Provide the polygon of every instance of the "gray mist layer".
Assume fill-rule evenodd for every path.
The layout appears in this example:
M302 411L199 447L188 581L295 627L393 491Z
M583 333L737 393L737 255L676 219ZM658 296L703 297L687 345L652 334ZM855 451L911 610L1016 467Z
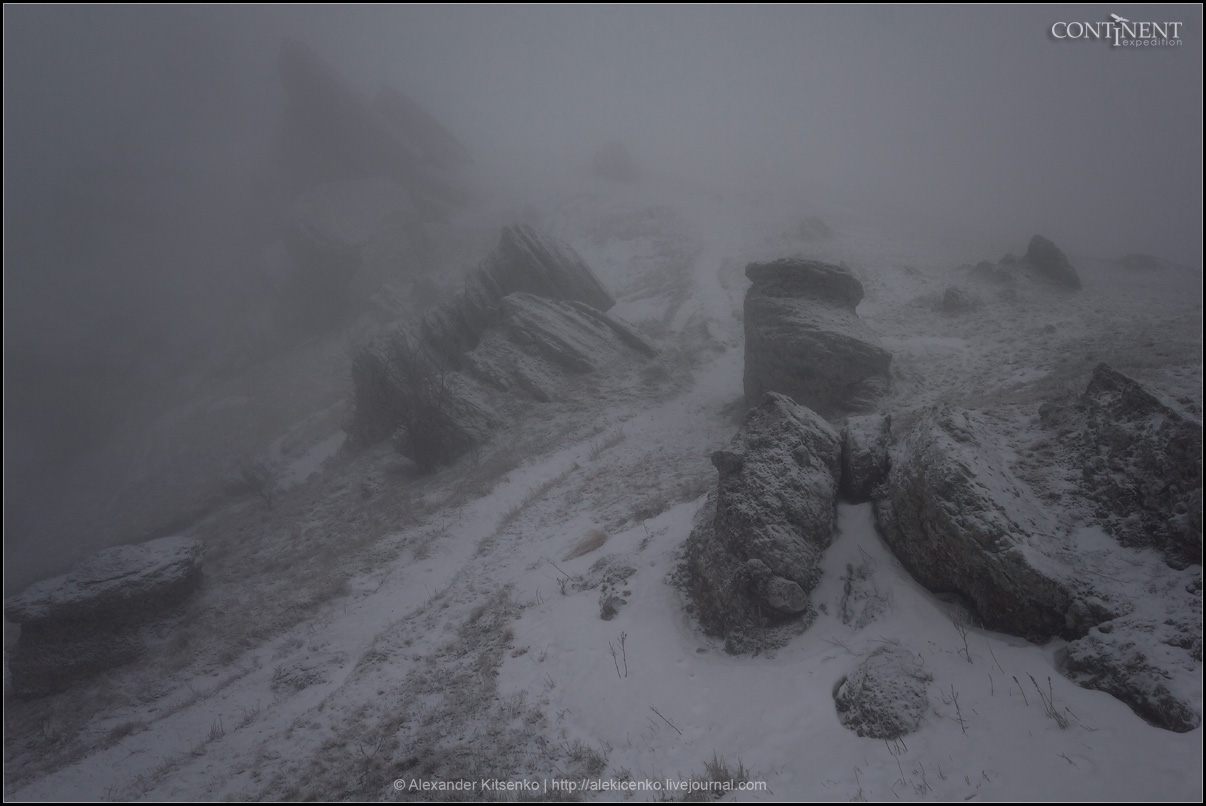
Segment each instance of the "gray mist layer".
M284 103L275 61L285 36L307 43L366 95L387 82L409 93L462 140L483 170L574 183L599 145L618 138L662 180L840 204L951 236L1021 248L1039 231L1071 253L1113 257L1140 251L1199 266L1202 234L1202 13L1197 6L961 8L544 8L540 7L172 8L26 6L4 11L5 540L33 516L25 491L55 484L63 464L97 446L117 423L152 409L148 401L203 365L208 348L259 289L252 269L276 229L270 150ZM1106 42L1055 40L1054 22L1106 18L1108 10L1135 19L1182 22L1179 47L1112 48Z

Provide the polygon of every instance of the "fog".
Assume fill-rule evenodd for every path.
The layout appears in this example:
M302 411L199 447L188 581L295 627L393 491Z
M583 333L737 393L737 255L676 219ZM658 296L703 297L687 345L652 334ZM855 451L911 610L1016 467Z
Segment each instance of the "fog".
M8 6L4 12L5 535L25 485L52 484L61 463L91 447L119 420L137 413L141 391L162 388L197 360L252 293L255 263L275 230L270 152L285 103L276 68L281 42L288 37L308 45L367 96L389 83L410 94L464 143L482 172L579 182L598 147L617 138L651 171L651 179L839 204L953 237L1023 246L1033 233L1042 232L1072 254L1112 257L1141 251L1200 267L1202 224L1202 14L1199 6L924 8L896 7L413 7L185 8ZM1136 20L1183 21L1178 47L1112 48L1106 42L1054 39L1053 22L1105 18L1110 11Z

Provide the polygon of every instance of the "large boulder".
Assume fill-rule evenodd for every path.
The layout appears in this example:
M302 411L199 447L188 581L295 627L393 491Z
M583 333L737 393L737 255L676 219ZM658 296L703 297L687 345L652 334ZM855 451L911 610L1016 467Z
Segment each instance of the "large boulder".
M841 722L859 736L877 739L896 739L918 730L929 707L928 686L934 677L924 670L924 662L921 657L898 647L885 646L875 650L852 672L840 681L834 691L835 706Z
M805 627L814 616L808 596L820 578L819 561L833 534L841 450L840 437L820 416L783 395L771 393L748 414L741 429L727 448L714 452L712 459L720 475L707 512L688 540L684 579L700 622L708 633L724 637L730 653L755 650L774 643L773 629L792 620Z
M1103 363L1096 367L1084 393L1073 402L1053 401L1040 407L1040 420L1045 428L1070 454L1080 471L1076 486L1078 493L1093 503L1093 514L1102 527L1124 546L1156 549L1174 569L1202 562L1202 462L1203 432L1201 424L1172 408L1140 384Z
M982 626L1040 641L1059 634L1070 642L1061 656L1061 670L1078 684L1112 693L1153 725L1181 732L1200 724L1201 590L1198 565L1176 570L1143 543L1116 545L1098 525L1056 516L1010 468L1015 448L979 415L955 408L926 409L894 452L888 485L874 505L884 539L914 577L934 593L961 595ZM1054 458L1047 484L1068 487L1064 468L1075 465L1085 444L1096 446L1097 432L1086 424L1096 415L1080 409L1060 410L1044 405L1044 422L1060 431L1061 456ZM1120 407L1119 387L1133 396L1137 390L1102 369L1084 403L1089 412L1106 408L1098 394ZM1148 413L1144 434L1160 433L1163 423L1140 395L1139 403ZM1133 429L1106 443L1133 449ZM1127 520L1140 525L1143 519L1134 513Z
M1138 715L1150 724L1177 732L1187 732L1200 726L1200 690L1202 650L1200 587L1194 592L1181 585L1164 592L1164 613L1132 614L1094 626L1088 634L1072 642L1057 656L1062 673L1083 687L1105 691L1124 702Z
M1203 431L1201 423L1189 419L1166 405L1141 385L1103 363L1098 365L1079 403L1083 416L1083 489L1097 504L1102 526L1125 546L1154 548L1163 553L1167 561L1177 569L1202 562L1202 483Z
M1080 289L1081 282L1078 274L1065 255L1051 240L1037 234L1032 237L1025 255L1025 260L1039 276L1056 286L1068 289Z
M880 346L875 335L856 317L855 308L864 295L861 283L842 267L817 261L800 259L785 259L748 265L746 275L753 282L744 302L745 352L744 388L747 402L753 406L768 392L780 392L827 418L870 408L877 397L886 391L891 354Z
M204 547L200 542L182 537L167 537L142 544L107 548L82 562L66 575L36 583L5 603L5 619L21 625L21 634L10 664L14 692L21 696L35 696L59 691L78 680L134 658L141 650L136 628L147 622L164 617L193 591L199 581Z
M1047 552L1061 548L1055 538L1057 526L1026 485L1009 470L1005 445L972 412L944 407L925 411L909 432L893 461L886 498L877 501L876 512L882 534L892 550L917 580L934 592L957 592L970 602L985 627L1040 640L1066 632L1076 591L1065 574L1051 571L1059 565L1048 560Z

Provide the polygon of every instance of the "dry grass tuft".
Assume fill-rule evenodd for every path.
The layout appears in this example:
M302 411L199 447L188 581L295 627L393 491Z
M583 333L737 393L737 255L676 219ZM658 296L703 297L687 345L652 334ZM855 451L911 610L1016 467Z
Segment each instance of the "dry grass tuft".
M610 536L604 531L600 529L592 529L563 557L563 561L568 561L587 554L596 550L604 545Z

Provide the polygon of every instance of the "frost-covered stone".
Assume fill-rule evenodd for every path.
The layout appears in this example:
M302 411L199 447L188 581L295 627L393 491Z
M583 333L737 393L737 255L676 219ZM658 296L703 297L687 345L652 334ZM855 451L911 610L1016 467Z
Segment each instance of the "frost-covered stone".
M1083 486L1088 495L1097 503L1103 527L1124 545L1157 548L1175 568L1202 562L1202 489L1203 427L1170 408L1138 383L1104 364L1098 365L1079 403L1084 416L1083 447Z
M426 342L439 355L455 363L460 355L473 349L490 323L499 300L511 293L524 292L547 299L582 302L600 311L609 311L616 303L591 270L573 250L547 239L542 239L528 226L511 226L503 229L498 247L467 280L463 292L424 318L421 329Z
M193 591L199 579L204 548L200 542L182 537L168 537L142 544L105 549L82 562L68 574L33 585L5 604L5 618L21 625L21 636L9 661L14 692L19 696L37 696L61 691L74 682L133 659L143 650L136 630L141 624L163 617Z
M812 610L807 597L820 578L819 560L833 533L841 448L838 434L815 413L778 394L768 394L762 404L752 410L728 447L712 455L720 477L707 512L688 541L685 566L688 588L701 623L709 633L725 637L729 651L740 652L765 645L758 632L794 618L811 619Z
M1051 240L1037 234L1032 237L1025 255L1025 261L1031 265L1039 276L1057 286L1069 289L1080 289L1081 282L1078 274L1065 255Z
M901 648L884 646L876 650L845 678L840 681L834 692L835 706L841 723L861 737L880 739L896 739L918 730L929 707L928 685L934 678L926 672L921 657Z
M1185 607L1182 619L1168 618L1161 620L1124 617L1097 625L1085 636L1070 643L1060 657L1061 672L1082 686L1107 692L1124 702L1146 721L1158 727L1178 732L1188 732L1200 726L1201 716L1191 695L1201 675L1202 648L1200 606L1195 619L1191 607Z
M177 601L190 591L199 578L204 546L196 540L175 536L136 545L119 546L103 550L81 562L69 574L36 583L5 603L5 617L10 621L24 625L44 621L137 621L155 613L156 608Z
M852 503L861 503L871 500L874 489L886 480L889 469L890 416L876 415L850 416L842 430L842 458L841 491L843 496Z
M860 282L842 267L811 260L785 259L747 266L746 274L753 282L744 303L745 351L744 388L747 402L754 406L768 392L783 393L825 417L831 418L847 412L865 410L887 390L891 354L881 347L875 335L856 317L854 310L864 293Z
M1056 531L1055 524L1027 487L1009 470L1002 445L972 412L948 408L928 409L909 432L889 472L888 499L877 501L876 514L885 540L915 578L932 591L958 591L975 606L984 626L1028 637L1045 638L1062 633L1075 596L1062 574L1051 573L1042 551Z
M1175 571L1153 553L1114 544L1107 533L1090 524L1063 524L1010 469L1012 450L976 413L939 407L924 412L894 453L886 497L874 502L883 538L914 577L934 593L956 592L970 603L981 625L1038 641L1059 634L1071 641L1062 659L1063 673L1081 685L1112 693L1153 725L1181 732L1199 725L1201 646L1201 586L1196 564ZM1084 434L1092 446L1099 435L1084 424L1091 417L1080 408L1043 407L1043 422L1060 431L1066 457L1075 463ZM1128 407L1106 388L1137 396L1136 389L1103 370L1092 386L1115 406ZM1134 405L1147 412L1144 434L1159 433L1162 421L1147 408L1151 401L1141 396ZM1128 426L1112 444L1130 446L1133 433ZM1101 402L1086 394L1089 409Z

